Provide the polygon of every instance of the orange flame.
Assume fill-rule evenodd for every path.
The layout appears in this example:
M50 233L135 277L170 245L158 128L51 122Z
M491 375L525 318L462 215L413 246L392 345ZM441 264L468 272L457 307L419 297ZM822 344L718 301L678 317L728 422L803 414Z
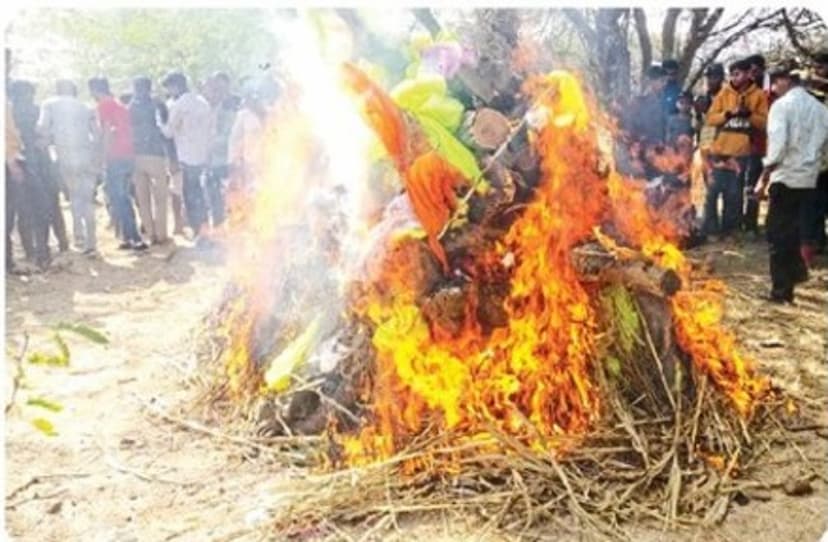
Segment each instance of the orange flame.
M343 438L347 460L357 463L388 456L428 425L457 430L467 439L478 439L494 428L520 438L537 450L565 449L560 436L579 437L600 417L600 399L591 375L596 353L596 311L570 260L570 249L590 237L603 220L612 219L627 242L657 263L678 272L690 289L681 292L671 301L679 344L746 417L767 389L767 381L755 375L751 361L738 352L733 335L720 327L721 310L720 293L710 281L695 289L691 282L691 267L675 243L679 235L671 220L648 207L642 188L611 171L607 179L598 172L599 151L586 100L576 79L566 72L554 72L548 76L531 80L526 89L535 99L535 107L544 109L548 121L533 139L541 160L542 180L534 199L486 262L512 255L516 263L511 272L511 291L505 303L509 323L485 337L471 318L460 335L450 336L429 325L409 291L369 301L368 315L376 326L374 338L377 371L371 392L374 419L357 438ZM397 262L403 269L412 262Z
M569 256L573 247L595 236L614 243L599 227L611 222L620 241L682 277L685 288L671 299L675 332L681 347L745 417L749 416L769 386L767 380L756 375L751 360L739 353L733 335L721 328L721 287L716 281L696 282L691 265L676 245L679 234L670 217L648 206L641 184L601 170L600 118L574 75L560 71L531 79L525 88L542 120L531 138L540 161L542 177L533 199L500 242L476 264L479 275L500 271L509 273L510 290L503 306L508 316L507 324L486 335L477 323L474 284L466 290L464 327L451 333L430 322L418 305L420 293L410 286L422 263L408 252L394 250L406 241L386 236L378 288L369 288L350 306L374 324L375 373L365 392L371 408L370 419L357 436L340 436L347 462L358 463L391 456L427 428L455 431L464 440L481 441L497 431L511 435L537 451L555 453L575 444L601 417L601 401L593 375L599 331L594 292L581 282ZM230 343L225 360L234 390L245 390L260 377L252 368L253 323L268 313L274 261L288 257L276 241L279 209L296 204L302 193L301 188L285 199L282 182L304 188L313 154L300 117L282 117L265 148L272 150L268 179L241 223L252 244L239 243L239 248L263 259L236 272L243 289L228 316ZM345 66L345 85L359 94L368 124L374 129L405 180L415 214L428 232L432 249L445 267L446 261L435 235L454 206L453 189L460 175L433 151L409 157L411 143L403 115L382 90L353 66ZM513 261L505 272L500 262Z

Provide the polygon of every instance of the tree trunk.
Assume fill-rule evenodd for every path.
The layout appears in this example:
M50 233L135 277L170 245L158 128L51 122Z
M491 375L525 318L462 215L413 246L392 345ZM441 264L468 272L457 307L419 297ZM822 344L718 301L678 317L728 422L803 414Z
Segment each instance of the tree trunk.
M596 71L595 86L599 98L606 102L610 102L616 99L625 99L630 96L631 84L630 75L631 65L629 48L627 44L627 30L626 23L629 17L629 9L594 9L588 10L564 9L563 13L573 24L580 38L590 55L590 63Z
M662 58L673 58L675 53L676 37L676 27L678 19L682 11L682 8L668 8L662 27L662 32L661 36L662 42Z
M635 26L638 37L641 54L641 77L643 81L647 69L651 65L653 60L652 55L652 45L648 27L646 14L642 8L636 8L633 12L635 22Z

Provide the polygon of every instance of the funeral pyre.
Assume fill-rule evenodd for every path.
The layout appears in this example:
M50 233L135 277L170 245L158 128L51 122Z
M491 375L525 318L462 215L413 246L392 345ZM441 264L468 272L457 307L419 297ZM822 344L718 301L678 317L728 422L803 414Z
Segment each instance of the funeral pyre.
M292 483L293 500L280 502L274 521L285 534L339 521L377 522L401 512L449 509L482 513L498 528L517 531L566 513L582 528L618 536L628 518L662 519L671 525L720 519L762 449L755 434L784 404L721 322L725 288L678 249L685 232L677 218L687 199L656 204L643 182L619 175L611 159L612 126L574 74L562 70L525 77L508 107L464 106L449 94L444 76L427 74L404 80L389 91L359 66L345 62L315 94L291 82L267 125L256 192L234 199L231 285L210 321L213 358L223 369L216 395L243 405L277 447L301 452L314 474Z

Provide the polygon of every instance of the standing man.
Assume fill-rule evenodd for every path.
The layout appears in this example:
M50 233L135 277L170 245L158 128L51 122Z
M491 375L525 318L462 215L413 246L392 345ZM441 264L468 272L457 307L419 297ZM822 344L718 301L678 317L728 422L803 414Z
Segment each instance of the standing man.
M23 196L27 200L26 204L27 220L32 233L33 255L36 264L43 270L47 267L51 259L48 243L50 226L54 225L61 252L68 249L64 222L59 208L57 184L50 182L48 167L48 158L37 134L36 128L39 115L39 108L34 102L35 87L30 81L18 80L12 83L10 93L12 101L14 120L23 144L24 170Z
M676 103L682 91L681 86L678 81L679 63L673 59L667 59L662 62L662 68L665 74L665 84L662 92L665 111L665 115L669 117L677 112Z
M816 253L826 251L826 214L828 214L828 152L824 152L820 166L820 172L817 180L816 191L813 198L809 198L805 203L805 209L802 215L803 219L802 246L801 252L806 264L810 266ZM805 89L826 107L828 107L828 52L822 52L815 57L812 69L807 72L807 77L803 82Z
M235 118L240 105L240 99L236 96L230 94L230 78L225 72L217 72L206 82L207 98L212 108L212 118L213 131L205 182L209 213L213 229L219 226L223 223L225 216L225 200L224 196L225 184L229 176L228 165L228 142Z
M716 128L706 124L706 116L716 95L721 90L724 79L724 67L719 63L714 63L707 66L704 71L705 79L705 92L697 96L694 101L694 106L696 117L696 130L698 150L698 159L701 166L700 171L704 186L708 187L710 183L709 149L716 135Z
M756 130L765 130L768 108L766 95L750 80L750 68L747 62L740 60L729 65L730 81L716 94L705 122L718 130L709 150L709 157L712 167L712 180L707 190L704 209L705 233L709 235L717 231L723 236L730 234L738 227L743 198L740 177L746 169L751 150L751 133ZM723 198L723 214L720 226L717 211L719 195Z
M96 149L101 137L98 123L93 112L76 97L77 89L74 83L68 80L59 80L56 84L56 96L45 100L42 104L37 125L37 133L45 140L45 144L53 144L60 174L69 191L70 196L75 246L85 254L92 255L96 252L95 210L94 201L96 185Z
M766 152L767 138L765 130L753 130L751 134L751 152L746 169L743 173L743 180L744 207L742 211L742 226L745 231L757 236L759 232L758 227L759 202L754 193L754 189L763 169L762 160ZM762 55L756 54L745 59L749 66L750 78L757 87L764 92L769 106L772 100L769 90L765 90L765 79L766 61Z
M48 244L48 231L50 228L58 243L58 247L61 252L67 251L69 247L64 219L59 200L60 187L44 141L37 132L37 122L40 116L40 107L34 103L35 87L30 81L15 81L12 85L11 97L14 103L14 118L24 145L24 154L26 158L27 166L40 185L41 195L44 199L42 203L42 211L46 221L46 243Z
M770 247L770 272L772 285L769 300L776 303L793 302L795 284L807 279L807 270L800 252L800 216L803 204L809 198L813 198L822 155L828 146L828 110L802 87L798 76L786 68L779 68L771 74L772 89L778 97L771 108L768 124L768 147L761 178L755 192L762 198L767 191L770 200L767 221L767 236Z
M24 178L23 170L20 164L22 157L22 144L15 126L10 102L6 101L5 118L5 171L6 177L5 184L6 192L5 204L6 208L5 251L5 264L7 273L15 270L12 258L12 240L11 236L14 226L15 208ZM6 65L8 70L10 55L8 48L6 54Z
M188 220L193 232L197 247L206 248L210 245L204 235L203 229L207 219L206 203L202 183L208 158L211 136L211 108L205 99L189 90L186 77L181 72L171 72L164 79L162 85L175 100L169 109L169 118L165 124L159 117L159 125L165 136L173 138L183 178L183 191L184 203Z
M91 94L98 104L97 109L103 135L103 146L106 163L106 173L105 184L117 227L122 237L121 249L145 250L149 247L142 240L137 228L129 190L134 168L134 153L131 122L128 110L112 96L107 79L100 77L89 79L88 86Z
M168 186L166 156L166 141L156 121L158 116L167 117L166 105L153 99L151 95L151 80L147 77L137 77L133 82L133 97L128 107L130 116L135 156L135 168L133 180L138 209L145 232L150 238L152 244L164 244L168 242L167 219Z

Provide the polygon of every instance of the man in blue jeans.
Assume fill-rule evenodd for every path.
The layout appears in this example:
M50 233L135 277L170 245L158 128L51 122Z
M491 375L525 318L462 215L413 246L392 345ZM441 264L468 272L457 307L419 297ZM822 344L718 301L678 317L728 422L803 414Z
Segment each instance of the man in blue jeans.
M106 176L105 189L112 208L117 227L122 237L121 249L146 250L149 246L142 240L136 225L135 213L130 195L130 187L134 166L134 154L130 116L126 107L112 97L107 79L98 77L89 80L88 85L91 94L97 102L97 109L102 133L106 162Z
M211 139L211 110L206 100L188 89L186 76L179 72L170 72L161 83L165 89L176 100L170 105L168 118L166 123L158 119L159 126L166 137L173 138L183 178L183 195L187 218L193 233L196 247L205 249L211 245L204 235L204 230L207 220L207 209L203 183Z
M751 133L765 129L768 109L767 96L750 78L750 63L743 59L729 65L730 79L715 96L706 117L706 124L716 129L716 134L710 146L709 155L712 168L712 181L707 188L704 207L705 233L709 235L718 233L725 237L736 230L741 222L742 188L739 178L746 172L751 151ZM720 194L723 200L723 211L720 225L717 210Z

